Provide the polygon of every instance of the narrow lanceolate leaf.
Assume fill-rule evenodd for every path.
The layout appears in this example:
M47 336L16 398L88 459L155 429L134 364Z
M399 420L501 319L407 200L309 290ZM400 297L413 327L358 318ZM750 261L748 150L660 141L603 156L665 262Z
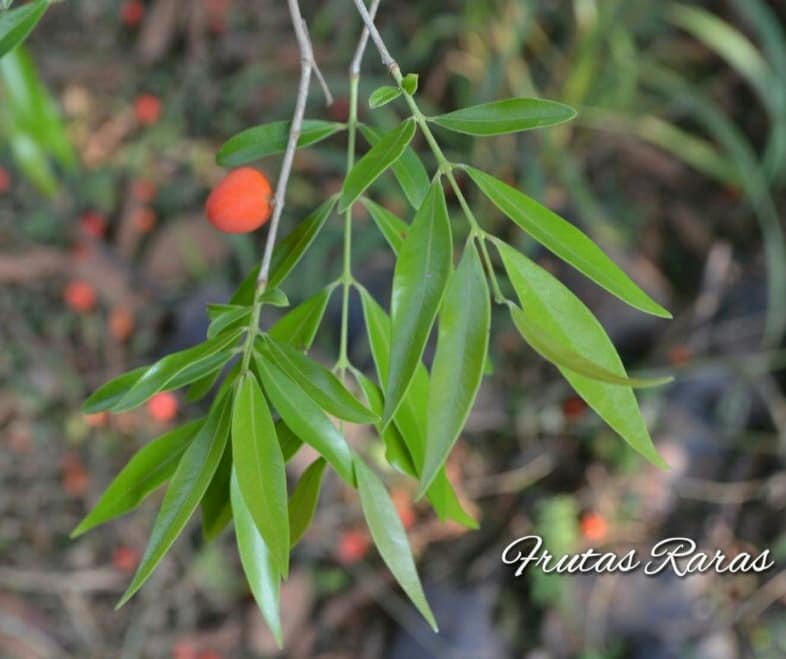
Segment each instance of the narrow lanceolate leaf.
M279 647L282 647L283 637L279 609L280 577L270 553L256 526L253 518L240 490L237 477L233 470L230 486L231 500L238 550L245 575L254 598L274 636Z
M617 374L594 362L591 358L585 357L576 352L571 346L562 342L559 338L540 327L533 317L514 306L511 310L512 319L519 332L528 344L545 359L559 367L563 367L582 375L603 382L637 388L645 388L663 385L672 381L673 377L665 377L649 379L631 378Z
M11 51L24 41L44 14L49 4L49 0L35 0L27 4L11 10L0 12L0 57Z
M335 287L328 286L290 311L273 324L268 333L273 338L279 341L286 342L296 349L306 351L310 349L323 318L331 295Z
M283 458L270 411L259 384L252 373L246 373L238 382L235 396L232 421L232 447L233 461L241 491L257 527L271 553L274 562L279 572L286 577L289 563L289 532L285 462Z
M593 362L621 377L627 377L623 364L612 342L594 315L574 294L550 273L501 241L495 241L512 284L526 313L536 320L542 330L580 355L591 356ZM565 367L559 367L561 372L576 391L601 418L636 450L653 463L662 467L666 466L654 447L639 409L635 395L630 387L602 382L577 373Z
M323 412L291 377L270 361L256 356L255 361L263 387L282 418L295 435L318 451L347 483L354 487L351 452L344 437Z
M94 414L100 412L111 410L133 387L145 373L149 367L145 366L122 374L106 383L96 390L82 405L82 412L86 414Z
M383 429L378 424L377 429L385 442L393 464L406 473L419 480L425 458L427 415L427 404L429 397L429 376L421 361L417 368L410 387L393 419L394 423ZM361 288L361 299L372 355L380 382L386 381L389 368L390 320L384 310ZM478 524L462 507L443 467L438 473L426 495L441 520L453 520L468 528L477 528ZM368 401L374 410L381 414L383 407L383 399L381 391L376 395L364 386ZM399 436L404 442L404 447L409 457L402 456L398 442ZM388 431L394 427L401 435L390 435ZM406 469L411 464L413 469Z
M485 274L474 243L469 243L456 270L452 276L440 313L437 347L432 372L428 406L427 438L424 465L421 476L418 497L426 492L450 453L468 417L481 383L488 348L491 308L489 295Z
M362 404L328 369L287 344L268 337L267 340L261 339L256 344L264 357L273 361L282 371L286 372L321 409L334 416L347 421L361 424L378 422L379 418Z
M452 265L452 243L451 228L441 182L436 179L413 221L408 236L400 250L394 274L391 304L391 329L390 366L385 388L385 405L383 425L387 425L403 399L422 356L446 287Z
M223 167L235 167L249 163L267 156L285 152L288 140L291 122L287 120L269 123L247 129L230 138L220 149L217 155L217 163ZM340 123L308 119L304 120L298 143L299 148L305 147L323 140L344 129L345 125Z
M552 101L534 98L512 98L462 109L435 117L429 118L430 121L452 131L477 136L490 136L517 132L557 125L575 118L576 114L574 109L566 105Z
M388 168L400 158L414 136L416 128L414 120L410 118L401 123L397 128L381 137L377 143L358 161L347 175L342 189L338 212L343 212L362 195L365 190Z
M411 146L407 147L401 156L392 166L392 170L403 192L414 209L418 209L428 193L430 182L428 174L421 160ZM374 128L366 125L361 124L360 129L363 135L372 147L381 139L382 133Z
M308 529L317 506L322 480L326 462L323 458L319 458L311 464L301 476L289 500L289 511L290 541L292 548L298 543Z
M198 506L207 489L222 458L228 437L231 417L231 401L227 395L215 402L206 422L184 453L172 477L153 528L148 545L130 585L118 604L118 608L127 602L142 586L171 547Z
M247 306L241 306L227 305L229 308L215 317L208 327L207 334L207 338L212 339L228 329L233 329L245 324L252 312L252 308Z
M436 621L424 594L404 528L393 503L386 489L375 473L357 456L354 462L362 508L372 537L384 561L404 591L435 632L439 629Z
M275 425L276 432L279 442L284 460L288 463L291 459L298 451L303 444L302 440L294 434L294 432L284 423L283 419L279 419Z
M271 288L278 287L291 272L311 245L324 226L336 203L336 197L332 196L297 225L289 235L276 245L271 262L271 275L267 285Z
M409 232L409 226L402 220L386 209L370 199L364 198L362 202L369 212L373 220L395 254L397 255L401 247Z
M567 221L514 188L475 168L467 167L469 175L487 197L506 215L522 229L560 258L570 264L599 285L631 306L645 312L664 318L671 318L671 314L647 295L585 234Z
M111 409L115 412L128 411L140 405L160 391L176 389L196 381L222 367L228 360L231 355L231 349L237 342L243 331L241 327L227 334L215 337L188 349L171 354L148 368L130 389Z
M206 542L211 542L219 536L229 523L232 517L230 498L230 479L232 471L232 454L231 447L226 446L221 460L200 504L202 523L202 534Z
M391 102L400 96L403 92L398 88L393 86L385 85L374 90L369 97L369 106L372 110L383 106Z
M139 450L119 473L102 495L93 509L71 533L71 537L75 538L100 525L134 510L145 498L168 480L174 472L180 459L205 420L196 420L169 432L154 440Z

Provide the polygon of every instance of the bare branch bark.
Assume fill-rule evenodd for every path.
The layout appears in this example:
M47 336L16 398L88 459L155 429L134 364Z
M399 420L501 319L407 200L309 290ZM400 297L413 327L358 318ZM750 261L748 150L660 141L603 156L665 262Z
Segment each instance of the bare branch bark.
M368 26L364 24L360 39L350 66L350 75L354 77L360 75L362 59L367 46L370 33ZM373 22L382 0L373 0L368 12L371 20Z
M397 63L391 55L374 23L374 19L362 0L353 0L370 36L381 57L383 65L389 69L398 68Z
M297 98L293 114L287 146L284 156L273 202L273 212L257 283L258 288L264 288L268 280L273 251L280 222L284 207L286 191L294 157L301 131L314 64L313 50L304 20L300 11L298 0L288 0L288 6L301 57L301 72Z

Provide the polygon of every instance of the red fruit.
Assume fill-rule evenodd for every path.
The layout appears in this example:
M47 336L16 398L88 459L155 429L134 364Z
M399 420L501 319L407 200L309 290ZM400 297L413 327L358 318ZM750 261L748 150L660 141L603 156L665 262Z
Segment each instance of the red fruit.
M10 188L11 180L9 175L6 169L0 167L0 194L7 192Z
M104 215L95 211L87 211L80 216L80 227L83 233L93 238L98 239L103 238L106 232L107 222Z
M140 233L149 233L155 226L157 219L155 213L151 208L145 207L134 210L132 221L135 229Z
M172 392L162 392L153 396L147 403L147 407L150 417L159 422L165 423L174 420L178 414L179 404L177 398Z
M562 405L562 409L564 417L569 420L573 420L583 415L588 406L586 404L582 399L577 396L571 396L563 401Z
M198 652L195 645L191 642L186 640L180 640L172 647L172 659L198 659Z
M67 304L71 309L77 312L84 313L91 311L95 308L97 301L97 296L93 287L88 283L82 280L74 280L68 284L65 290L64 297Z
M272 190L269 182L265 175L248 166L231 171L213 190L206 201L206 213L209 220L218 230L227 233L246 233L256 230L267 222L271 214L271 202Z
M70 453L65 456L62 465L62 482L64 490L70 495L75 496L80 496L86 493L89 486L89 475L79 455L75 453Z
M343 533L340 539L337 551L337 556L339 561L346 565L354 564L363 558L367 553L370 547L370 539L368 533L363 530L351 530Z
M136 98L134 107L135 111L135 115L138 122L143 125L151 125L157 123L161 116L162 112L162 104L159 98L151 94L142 94Z
M90 427L95 428L102 427L106 425L108 421L109 417L108 412L99 412L92 414L85 414L84 419L85 423Z
M145 204L152 202L156 195L157 191L156 184L148 179L138 179L133 182L132 189L132 196L138 201Z
M112 554L112 563L114 567L120 571L127 573L132 573L136 568L139 562L140 556L137 550L124 545L115 548Z
M131 28L137 27L142 21L145 15L146 9L144 4L139 0L126 0L121 7L120 13L123 24Z
M123 342L127 341L133 333L135 322L133 313L124 307L119 307L111 311L108 322L110 334L118 341Z
M581 532L584 538L590 541L601 541L607 537L609 528L607 521L604 517L596 513L588 513L583 516L580 524Z

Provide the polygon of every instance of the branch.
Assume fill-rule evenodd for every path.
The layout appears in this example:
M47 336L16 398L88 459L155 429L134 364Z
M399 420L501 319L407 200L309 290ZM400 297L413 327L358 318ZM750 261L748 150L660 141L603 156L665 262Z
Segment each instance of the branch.
M304 20L301 14L297 0L288 0L288 6L301 57L301 71L297 99L292 119L288 141L281 168L273 203L273 212L257 283L258 288L264 288L267 283L273 251L280 222L284 207L286 190L298 141L300 137L312 72L314 67L313 51Z
M361 65L362 59L368 43L370 32L367 24L365 24L356 50L350 66L350 75L353 77L360 75ZM379 8L381 0L372 0L372 4L368 12L373 26L373 21Z
M398 68L398 65L389 52L381 36L374 23L374 19L362 0L354 0L354 2L367 30L381 57L383 65L389 69Z

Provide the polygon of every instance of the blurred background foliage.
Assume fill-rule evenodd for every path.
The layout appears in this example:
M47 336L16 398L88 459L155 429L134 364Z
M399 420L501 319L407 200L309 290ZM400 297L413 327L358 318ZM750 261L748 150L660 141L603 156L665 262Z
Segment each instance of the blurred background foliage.
M476 534L440 524L412 501L412 483L386 473L419 559L443 634L433 637L392 587L369 545L356 500L332 479L282 595L288 657L642 657L782 657L786 652L784 507L786 268L783 234L786 174L786 6L776 1L632 2L625 0L457 0L429 3L383 1L377 22L404 71L420 72L420 106L433 113L513 95L540 95L578 107L578 120L550 131L480 140L439 132L451 158L494 172L585 228L652 294L676 313L671 324L628 311L524 240L478 195L479 221L554 269L598 314L634 371L676 372L675 384L640 396L657 444L672 469L664 474L646 466L583 407L552 370L525 347L500 313L492 343L492 370L449 471L482 523ZM206 192L222 175L213 158L224 139L251 125L289 117L294 99L298 57L284 3L267 0L71 0L53 5L27 44L0 61L0 657L274 657L276 650L239 578L238 561L225 537L207 546L195 527L139 598L117 614L111 608L145 546L153 507L72 544L66 536L130 453L173 421L196 412L181 399L161 399L144 410L110 419L79 414L85 394L114 373L201 340L206 328L205 303L223 301L260 256L259 236L218 236L201 217ZM684 579L627 575L566 577L530 572L518 579L499 561L503 546L527 533L540 533L555 554L594 546L623 553L680 533L728 554L771 548L780 564L764 575L699 575ZM346 70L360 27L347 0L303 1L320 65L337 100L328 109L315 86L307 116L342 120L348 110ZM341 138L298 153L285 219L287 229L340 186L345 156ZM341 222L334 218L290 281L288 295L295 304L340 272ZM356 218L354 273L386 304L392 261L368 217ZM391 128L403 109L394 103L372 112L364 104L371 90L389 81L370 48L361 85L361 120ZM406 203L388 174L375 188L376 199L406 218ZM337 346L338 308L318 340L316 353L331 364ZM370 365L358 307L352 306L353 361ZM259 164L274 179L276 158ZM376 441L358 427L352 441ZM294 476L309 463L306 456L292 466Z

